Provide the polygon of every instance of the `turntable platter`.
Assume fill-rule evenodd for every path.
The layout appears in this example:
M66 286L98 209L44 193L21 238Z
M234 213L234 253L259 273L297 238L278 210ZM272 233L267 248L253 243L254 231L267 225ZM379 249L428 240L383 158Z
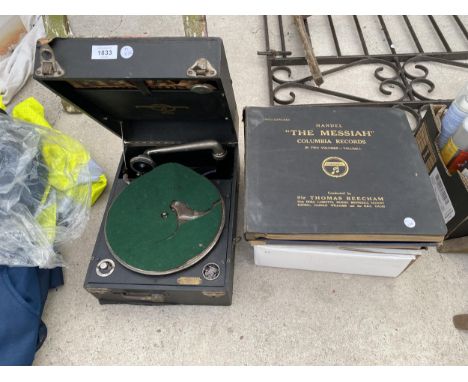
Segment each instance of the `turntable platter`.
M140 273L154 275L162 275L176 272L195 264L208 254L218 240L224 225L224 203L219 191L212 182L189 168L176 163L168 163L159 166L129 184L115 199L108 212L105 227L106 243L116 259L127 268Z

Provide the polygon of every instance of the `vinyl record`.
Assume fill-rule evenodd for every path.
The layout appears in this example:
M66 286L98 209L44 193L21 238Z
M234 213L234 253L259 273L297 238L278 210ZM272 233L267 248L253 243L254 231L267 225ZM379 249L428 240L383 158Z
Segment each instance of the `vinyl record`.
M224 225L224 203L219 191L212 182L189 168L176 163L168 163L158 167L130 183L116 198L108 211L105 227L105 234L107 243L116 260L129 269L140 273L152 275L162 275L176 272L195 264L209 253L219 239Z

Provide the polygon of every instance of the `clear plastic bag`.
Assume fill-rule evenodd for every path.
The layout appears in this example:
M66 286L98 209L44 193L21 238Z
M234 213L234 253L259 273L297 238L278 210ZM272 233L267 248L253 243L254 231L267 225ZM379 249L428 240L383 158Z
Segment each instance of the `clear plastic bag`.
M64 265L64 261L56 249L60 244L74 239L80 236L88 220L91 200L91 176L89 168L89 154L79 142L54 129L25 123L0 114L0 265L17 266L38 266L42 268L51 268Z

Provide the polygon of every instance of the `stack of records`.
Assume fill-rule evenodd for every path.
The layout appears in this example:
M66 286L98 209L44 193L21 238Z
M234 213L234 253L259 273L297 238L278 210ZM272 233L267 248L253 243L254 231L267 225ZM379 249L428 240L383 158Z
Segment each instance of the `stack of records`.
M288 107L247 108L245 117L246 129L246 182L245 237L254 247L255 262L259 265L384 276L397 276L428 247L442 241L447 230L424 164L404 112L396 109L373 107L338 107L292 106Z

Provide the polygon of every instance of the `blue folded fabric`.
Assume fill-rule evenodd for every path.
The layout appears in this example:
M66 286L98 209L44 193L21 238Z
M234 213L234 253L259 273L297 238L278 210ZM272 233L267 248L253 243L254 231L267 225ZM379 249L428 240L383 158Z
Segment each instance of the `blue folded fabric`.
M36 267L16 267L0 266L0 365L29 365L33 363L35 353L43 343L47 335L47 329L41 318L43 310L49 289L63 285L63 277L62 268L48 269L40 269Z

